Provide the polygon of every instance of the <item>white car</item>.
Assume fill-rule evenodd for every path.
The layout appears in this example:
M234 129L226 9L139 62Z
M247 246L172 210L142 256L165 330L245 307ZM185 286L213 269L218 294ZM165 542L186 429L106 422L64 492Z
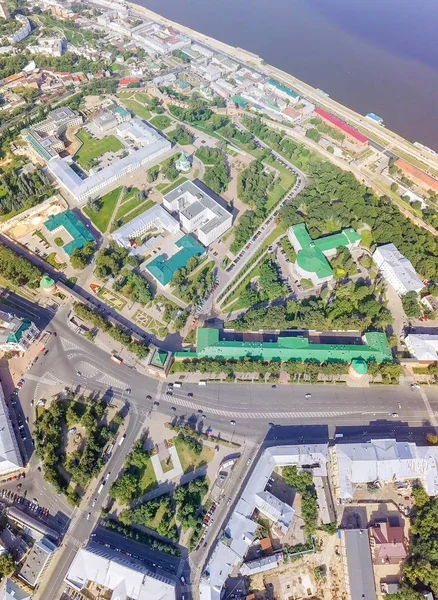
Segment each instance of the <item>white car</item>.
M87 515L87 521L89 521L91 516L91 515L90 511Z

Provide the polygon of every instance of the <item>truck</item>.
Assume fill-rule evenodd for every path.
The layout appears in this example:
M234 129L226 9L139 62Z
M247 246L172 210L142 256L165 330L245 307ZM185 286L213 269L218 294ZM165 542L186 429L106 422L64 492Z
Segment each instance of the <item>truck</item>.
M100 494L102 492L104 485L104 483L101 483L98 489L97 494Z
M126 437L126 434L123 434L118 444L120 446L122 445Z
M115 362L116 364L121 365L123 361L121 358L114 354L110 356L111 360Z

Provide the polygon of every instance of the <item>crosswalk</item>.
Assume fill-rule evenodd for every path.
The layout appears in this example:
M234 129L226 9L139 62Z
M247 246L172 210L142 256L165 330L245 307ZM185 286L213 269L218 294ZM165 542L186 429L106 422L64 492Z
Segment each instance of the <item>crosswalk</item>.
M352 411L304 411L266 412L252 412L224 410L211 407L204 407L174 395L164 394L161 397L162 400L171 404L192 410L197 411L201 409L210 415L226 417L231 417L253 419L301 419L324 418L331 418L339 416L344 416L352 414Z

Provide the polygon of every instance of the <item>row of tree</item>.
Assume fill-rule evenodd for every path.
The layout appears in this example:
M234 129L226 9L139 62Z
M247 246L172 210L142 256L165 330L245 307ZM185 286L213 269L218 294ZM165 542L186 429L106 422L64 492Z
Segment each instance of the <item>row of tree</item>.
M0 245L0 270L2 277L14 284L20 286L27 285L32 288L38 287L42 275L41 271L25 258L18 255L11 249L7 248L6 246Z
M15 169L11 169L1 173L0 190L0 214L6 214L11 212L30 208L38 204L53 194L53 189L45 173L38 169L33 172L28 174L23 172L20 175Z
M145 545L155 550L174 556L180 556L180 549L171 543L158 539L155 537L132 527L127 526L113 519L107 519L103 522L105 527L122 535L126 538Z

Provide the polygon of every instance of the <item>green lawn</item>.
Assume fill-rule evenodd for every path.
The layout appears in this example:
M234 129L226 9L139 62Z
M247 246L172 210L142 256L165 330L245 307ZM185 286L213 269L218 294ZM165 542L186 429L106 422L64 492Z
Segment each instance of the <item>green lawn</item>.
M97 228L103 233L105 232L113 214L119 196L122 188L118 187L101 198L101 209L97 213L86 207L83 210Z
M131 99L120 97L121 102L123 103L125 107L140 118L145 120L149 120L151 116L151 112L142 104L134 99L130 98Z
M121 205L120 206L118 210L116 215L116 219L122 218L122 217L135 208L145 202L142 200L138 200L138 199L134 197L129 199Z
M272 190L268 191L266 209L270 213L291 188L295 185L296 179L295 175L277 161L268 158L264 162L276 169L279 173Z
M151 102L151 98L148 94L144 93L138 93L134 96L137 100L146 104L148 104Z
M157 115L150 120L150 123L155 127L160 130L163 130L170 126L173 122L168 116L164 115Z
M208 165L215 165L218 161L217 159L211 158L206 157L202 149L198 149L195 153L195 156L205 164Z
M76 162L81 165L84 169L88 169L88 164L90 160L97 158L110 151L115 152L122 149L123 147L122 143L114 136L109 136L97 141L89 135L85 130L80 130L76 135L81 142L82 140L82 145L75 155Z
M142 494L148 493L157 487L158 485L155 475L151 460L148 459L142 475L141 483L140 485Z
M168 187L168 184L166 183L162 183L155 186L157 191L161 191L160 192Z
M185 177L180 177L175 181L161 190L160 190L163 195L164 195L181 185L186 181L189 180ZM158 185L157 188L158 190Z
M201 454L197 455L189 448L185 441L178 437L174 437L174 441L181 463L184 473L193 471L200 467L209 463L214 457L214 450L204 445Z

